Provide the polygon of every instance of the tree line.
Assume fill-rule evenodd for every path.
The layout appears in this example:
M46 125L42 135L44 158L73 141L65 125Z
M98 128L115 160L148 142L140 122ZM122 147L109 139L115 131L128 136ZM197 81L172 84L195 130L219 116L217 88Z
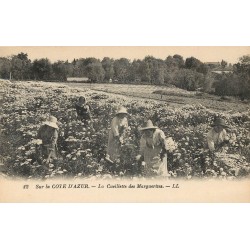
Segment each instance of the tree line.
M147 56L141 60L137 59L132 61L126 58L115 59L106 57L101 60L92 57L75 59L71 62L67 61L58 61L53 63L47 58L36 59L31 61L26 53L21 53L8 57L0 57L0 78L6 79L23 80L62 81L66 81L68 77L87 77L90 82L98 83L99 82L114 82L121 83L144 84L174 86L191 91L199 90L223 96L228 95L239 96L243 99L250 98L250 55L242 56L236 64L232 65L223 60L219 63L204 63L194 57L185 58L185 61L181 55L168 56L165 60L156 58L152 56Z

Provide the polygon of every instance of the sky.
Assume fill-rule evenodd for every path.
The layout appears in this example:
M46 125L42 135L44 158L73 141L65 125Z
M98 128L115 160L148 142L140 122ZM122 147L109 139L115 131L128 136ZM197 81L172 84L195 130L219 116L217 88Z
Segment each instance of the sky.
M0 57L5 57L17 54L21 52L27 53L31 60L43 58L47 58L54 62L58 60L67 60L71 61L75 58L80 58L93 57L101 59L105 57L110 57L116 59L123 57L127 58L131 60L136 59L142 59L148 55L163 59L170 55L172 56L178 54L185 58L193 56L203 62L219 62L223 59L229 63L236 63L241 56L250 54L250 46L174 46L104 46L85 46L81 47L77 46L49 46L45 46L41 47L37 46L19 47L0 46Z

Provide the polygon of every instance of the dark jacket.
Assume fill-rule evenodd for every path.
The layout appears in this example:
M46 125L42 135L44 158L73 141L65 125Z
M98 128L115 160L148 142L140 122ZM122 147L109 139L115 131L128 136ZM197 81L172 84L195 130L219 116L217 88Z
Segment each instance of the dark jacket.
M79 119L82 120L91 120L90 109L89 105L86 104L82 106L77 103L76 102L75 107L76 111Z

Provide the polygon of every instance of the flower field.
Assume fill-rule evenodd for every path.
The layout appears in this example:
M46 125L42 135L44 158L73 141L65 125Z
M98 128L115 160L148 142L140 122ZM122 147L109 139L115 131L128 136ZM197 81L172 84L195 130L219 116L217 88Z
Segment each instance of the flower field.
M169 148L168 159L169 178L197 179L202 178L235 179L248 177L250 172L250 154L248 134L249 130L245 122L250 118L250 110L234 113L218 113L199 104L191 105L184 105L180 107L169 107L161 102L150 100L144 100L108 93L101 93L96 90L75 88L53 83L25 82L11 83L7 81L0 82L1 90L1 144L0 148L1 154L1 167L7 176L31 178L95 178L99 179L120 178L135 178L139 177L154 178L154 173L148 177L144 175L143 167L136 162L135 158L139 150L140 133L138 129L146 119L150 119L161 129L165 132ZM120 160L113 165L105 161L105 157L110 123L117 108L122 105L126 107L130 115L128 119L129 123L129 129L124 139ZM59 128L58 150L59 158L47 164L37 160L37 151L36 136L39 128L49 115L57 116ZM212 156L205 151L205 138L216 115L222 116L230 127L230 144L221 152ZM91 108L93 123L88 126L77 120L74 104L81 95L85 96Z
M99 92L110 94L117 94L124 95L128 97L135 98L139 100L147 100L149 99L157 101L174 108L176 107L179 108L186 104L193 105L201 105L209 109L219 112L228 112L229 110L233 113L244 110L249 109L250 101L242 102L233 97L229 100L225 100L221 99L221 97L208 94L201 92L183 90L176 87L159 86L153 85L148 85L118 84L96 83L65 83L67 86L77 88L84 89L88 89L90 88Z

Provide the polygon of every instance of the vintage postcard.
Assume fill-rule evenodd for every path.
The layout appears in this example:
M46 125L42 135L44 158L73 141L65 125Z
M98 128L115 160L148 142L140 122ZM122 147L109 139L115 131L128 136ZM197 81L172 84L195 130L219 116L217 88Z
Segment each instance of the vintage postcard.
M162 47L158 46L136 47L70 47L0 47L0 202L250 202L250 47Z

